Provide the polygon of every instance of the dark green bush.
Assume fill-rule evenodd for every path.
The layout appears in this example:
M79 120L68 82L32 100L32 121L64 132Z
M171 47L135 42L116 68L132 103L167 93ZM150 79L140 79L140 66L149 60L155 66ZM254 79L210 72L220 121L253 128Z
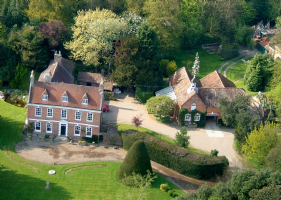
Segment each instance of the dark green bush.
M96 142L94 143L99 143L99 136L95 135L93 135L92 138L86 137L82 137L82 140L87 141L85 142L91 143Z
M153 92L148 91L148 92L140 90L142 89L137 89L135 92L135 99L142 103L146 103L148 99L149 99L154 96L153 93Z
M161 118L156 118L156 120L162 123L166 123L170 122L170 117L163 117Z
M184 149L174 144L169 143L154 137L148 136L142 133L132 130L131 130L126 133L122 133L122 138L123 148L127 150L132 146L135 141L139 140L143 140L145 144L150 157L154 161L158 163L174 170L184 175L192 177L198 179L209 179L218 175L222 175L224 171L228 166L228 162L227 158L223 156L214 157L198 154L191 151L187 149Z
M213 150L211 150L211 156L217 156L219 152L215 149Z
M129 150L123 162L119 168L118 171L117 175L119 180L121 180L126 176L132 176L134 171L134 173L142 175L142 176L147 175L148 171L152 174L152 169L150 161L150 158L145 145L143 141L136 141Z

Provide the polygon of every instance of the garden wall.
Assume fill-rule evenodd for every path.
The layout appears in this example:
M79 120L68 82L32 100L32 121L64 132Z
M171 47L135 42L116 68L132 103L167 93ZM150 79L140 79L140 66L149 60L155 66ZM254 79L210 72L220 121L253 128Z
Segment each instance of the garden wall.
M218 175L222 175L227 168L229 164L227 158L224 156L214 157L195 153L187 149L182 148L174 144L169 143L154 137L148 136L142 133L138 132L134 130L130 130L126 133L122 133L122 138L123 148L127 150L132 146L135 141L140 140L144 141L148 151L151 160L163 165L176 171L184 175L192 177L198 179L204 179L206 180L214 177Z

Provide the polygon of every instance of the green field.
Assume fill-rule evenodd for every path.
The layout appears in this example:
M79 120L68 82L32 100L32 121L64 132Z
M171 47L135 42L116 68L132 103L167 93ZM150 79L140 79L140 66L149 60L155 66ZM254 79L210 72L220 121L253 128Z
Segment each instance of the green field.
M230 62L225 66L224 67L221 72L222 75L224 75L224 72L227 67L237 61L244 58L246 56L242 56L240 57L239 57ZM230 70L232 68L231 66ZM228 70L228 72L229 72L229 71Z
M145 128L140 127L139 126L138 131L151 136L156 137L170 143L175 144L175 142L172 138L162 135L150 130ZM118 131L120 134L125 131L131 129L136 130L138 129L134 126L126 124L122 124L118 123ZM205 152L194 148L189 146L188 149L196 153L202 154L205 155L211 155Z
M252 92L248 90L247 89L245 85L244 84L244 80L243 79L235 83L236 87L239 88L243 88L248 95L252 95L253 96L257 95L258 92Z
M240 62L239 62L234 65L228 70L227 74L227 78L232 81L233 81L233 82L238 80L245 77L244 76L246 70L246 66L244 62L242 61ZM250 60L253 58L249 58L247 59L246 60L246 61Z
M128 194L129 190L122 185L118 180L116 174L121 162L91 162L67 165L46 165L28 161L21 158L14 152L14 145L23 138L20 134L25 118L26 109L13 106L0 100L0 109L1 111L0 124L0 187L1 199L10 200L48 200L64 200L75 199L79 200L108 199L126 199ZM147 189L147 197L144 199L173 199L163 192L159 188L161 183L168 183L180 196L185 194L179 189L160 175L158 177L153 184L151 189ZM76 170L67 175L65 173L68 169L87 165L105 165L102 167ZM57 175L48 175L48 170L55 170ZM46 181L50 182L50 190L45 190Z
M189 65L188 69L191 73L191 68L192 66L195 60L196 53L197 51L199 55L200 65L199 73L197 76L198 79L202 78L207 75L219 69L220 66L227 62L228 61L222 61L220 60L220 56L216 54L209 54L204 50L200 48L199 49L187 50L179 50L175 52L171 55L171 60L175 60L177 64L178 68L180 68L184 66L187 66L187 62L191 63L191 67Z

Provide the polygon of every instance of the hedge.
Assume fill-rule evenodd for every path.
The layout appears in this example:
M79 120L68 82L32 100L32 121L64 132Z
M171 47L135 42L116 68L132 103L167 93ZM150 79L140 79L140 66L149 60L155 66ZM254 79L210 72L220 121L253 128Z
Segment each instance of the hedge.
M138 88L135 92L135 99L142 103L146 103L148 99L149 99L154 96L153 93L154 92L148 92L142 91L139 89Z
M194 123L194 118L195 114L199 113L201 114L200 121L196 122L198 127L204 127L205 125L206 117L206 113L202 113L202 112L196 110L190 111L189 111L186 109L182 109L180 110L179 111L180 121L182 126L186 125L185 124L184 119L185 119L185 115L189 113L190 115L191 113L191 122Z
M174 144L172 144L154 137L148 136L144 134L134 130L128 130L126 133L122 133L123 148L127 150L132 146L135 141L139 140L143 140L145 144L150 157L154 161L158 163L174 170L181 174L198 179L204 179L204 180L212 178L218 175L222 175L224 171L225 171L229 164L227 158L224 156L213 157L199 154L193 152L187 149L182 148Z

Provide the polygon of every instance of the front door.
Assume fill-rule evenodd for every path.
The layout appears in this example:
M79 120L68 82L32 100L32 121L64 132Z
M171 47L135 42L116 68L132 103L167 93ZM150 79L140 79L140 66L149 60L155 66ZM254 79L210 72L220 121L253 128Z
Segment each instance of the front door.
M60 124L60 135L62 136L66 136L67 135L66 132L66 124Z

